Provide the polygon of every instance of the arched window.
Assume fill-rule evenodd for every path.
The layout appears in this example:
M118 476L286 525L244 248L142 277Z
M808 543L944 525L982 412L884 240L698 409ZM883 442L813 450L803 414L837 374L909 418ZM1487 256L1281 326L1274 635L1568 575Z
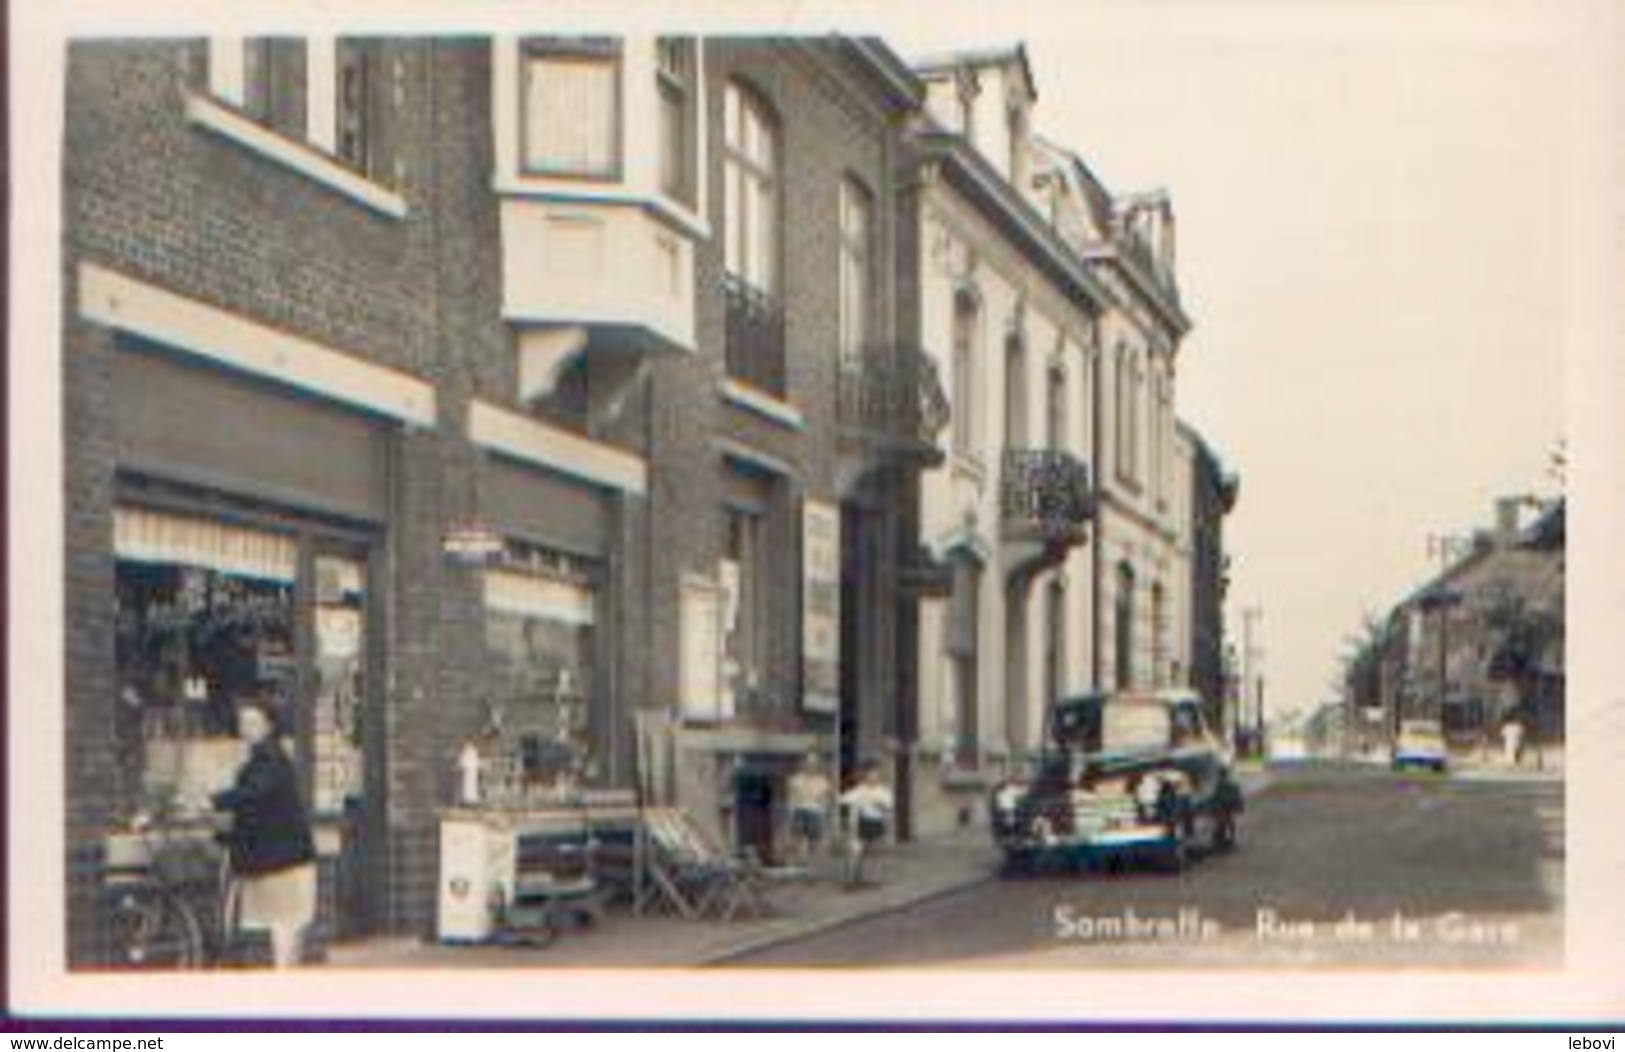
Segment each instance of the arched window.
M1059 698L1066 685L1065 681L1067 625L1066 610L1066 584L1062 577L1057 575L1050 580L1046 593L1045 695L1043 702L1047 705Z
M977 363L982 322L980 301L972 291L962 290L955 295L952 340L952 392L951 423L954 449L962 455L970 455L974 450L977 431L975 423L977 411L975 392Z
M1066 371L1058 364L1054 364L1047 370L1046 397L1046 431L1048 448L1060 450L1068 447L1068 424Z
M1026 423L1027 393L1026 339L1019 314L1005 337L1005 446L1009 449L1020 449L1027 445Z
M1114 611L1116 646L1115 678L1117 689L1130 689L1134 684L1134 626L1135 606L1134 602L1135 576L1133 568L1125 561L1118 566Z
M779 124L770 106L754 90L737 81L729 81L725 93L724 130L725 264L728 274L761 293L773 295L778 289L779 168L781 155Z

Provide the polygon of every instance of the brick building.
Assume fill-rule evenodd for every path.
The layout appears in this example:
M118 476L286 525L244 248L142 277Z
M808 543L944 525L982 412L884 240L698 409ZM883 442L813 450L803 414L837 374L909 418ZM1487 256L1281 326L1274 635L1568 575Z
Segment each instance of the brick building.
M1037 746L1047 699L1084 686L1186 683L1202 646L1177 627L1198 614L1172 407L1173 352L1187 324L1172 285L1171 214L1164 199L1110 199L1078 160L1031 135L1034 84L1020 48L909 68L874 39L627 38L233 38L75 43L68 68L64 185L69 941L73 964L100 962L106 833L141 812L179 833L194 831L236 760L231 701L258 692L279 702L318 820L328 936L434 930L442 816L466 794L459 758L485 756L484 803L580 789L680 806L727 847L781 854L786 774L810 753L844 773L868 758L885 761L898 795L898 835L930 833L976 809L987 772L1018 768Z
M1182 421L1178 425L1178 440L1189 462L1185 502L1190 565L1188 618L1189 648L1189 686L1202 696L1207 706L1210 725L1217 730L1233 730L1238 714L1232 710L1225 656L1224 603L1229 581L1229 562L1223 544L1224 519L1233 509L1239 494L1239 478L1225 467L1214 449L1194 428Z
M628 39L228 39L74 44L69 62L64 183L68 771L70 961L99 961L104 834L142 811L181 831L235 763L230 700L258 691L280 702L318 821L331 935L430 931L436 897L438 815L455 797L462 744L518 743L493 792L538 779L644 792L685 806L729 844L776 852L783 773L809 750L850 765L894 732L913 673L895 655L913 631L912 599L899 580L911 557L913 476L930 456L929 381L895 330L896 229L887 202L899 175L898 135L921 90L907 70L876 42Z

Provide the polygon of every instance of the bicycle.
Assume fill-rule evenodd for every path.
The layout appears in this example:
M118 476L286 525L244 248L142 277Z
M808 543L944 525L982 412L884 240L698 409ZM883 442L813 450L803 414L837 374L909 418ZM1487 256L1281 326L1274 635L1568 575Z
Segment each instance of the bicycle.
M108 898L107 917L110 958L115 967L162 970L198 969L228 963L233 951L237 884L230 871L229 859L216 841L214 826L132 828L110 835L104 885Z

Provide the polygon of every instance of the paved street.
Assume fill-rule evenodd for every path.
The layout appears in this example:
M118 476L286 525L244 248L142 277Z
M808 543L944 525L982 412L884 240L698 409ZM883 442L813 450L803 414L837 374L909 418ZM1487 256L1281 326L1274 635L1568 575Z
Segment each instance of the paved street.
M1236 853L1204 859L1183 876L1145 872L1000 880L971 886L899 912L862 921L731 959L730 965L933 967L1215 966L1552 967L1562 957L1563 787L1559 781L1473 776L1397 776L1378 768L1307 768L1280 774L1271 789L1252 800Z

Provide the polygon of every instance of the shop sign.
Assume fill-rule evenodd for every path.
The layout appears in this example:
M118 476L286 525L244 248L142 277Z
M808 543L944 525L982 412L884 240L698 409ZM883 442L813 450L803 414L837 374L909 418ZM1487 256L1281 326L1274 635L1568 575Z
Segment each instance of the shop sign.
M455 562L476 565L486 564L502 553L504 546L503 538L489 527L479 523L456 525L448 531L443 540L443 549L446 555Z
M808 712L832 713L838 710L840 671L840 512L836 506L808 500L803 508L803 708Z

